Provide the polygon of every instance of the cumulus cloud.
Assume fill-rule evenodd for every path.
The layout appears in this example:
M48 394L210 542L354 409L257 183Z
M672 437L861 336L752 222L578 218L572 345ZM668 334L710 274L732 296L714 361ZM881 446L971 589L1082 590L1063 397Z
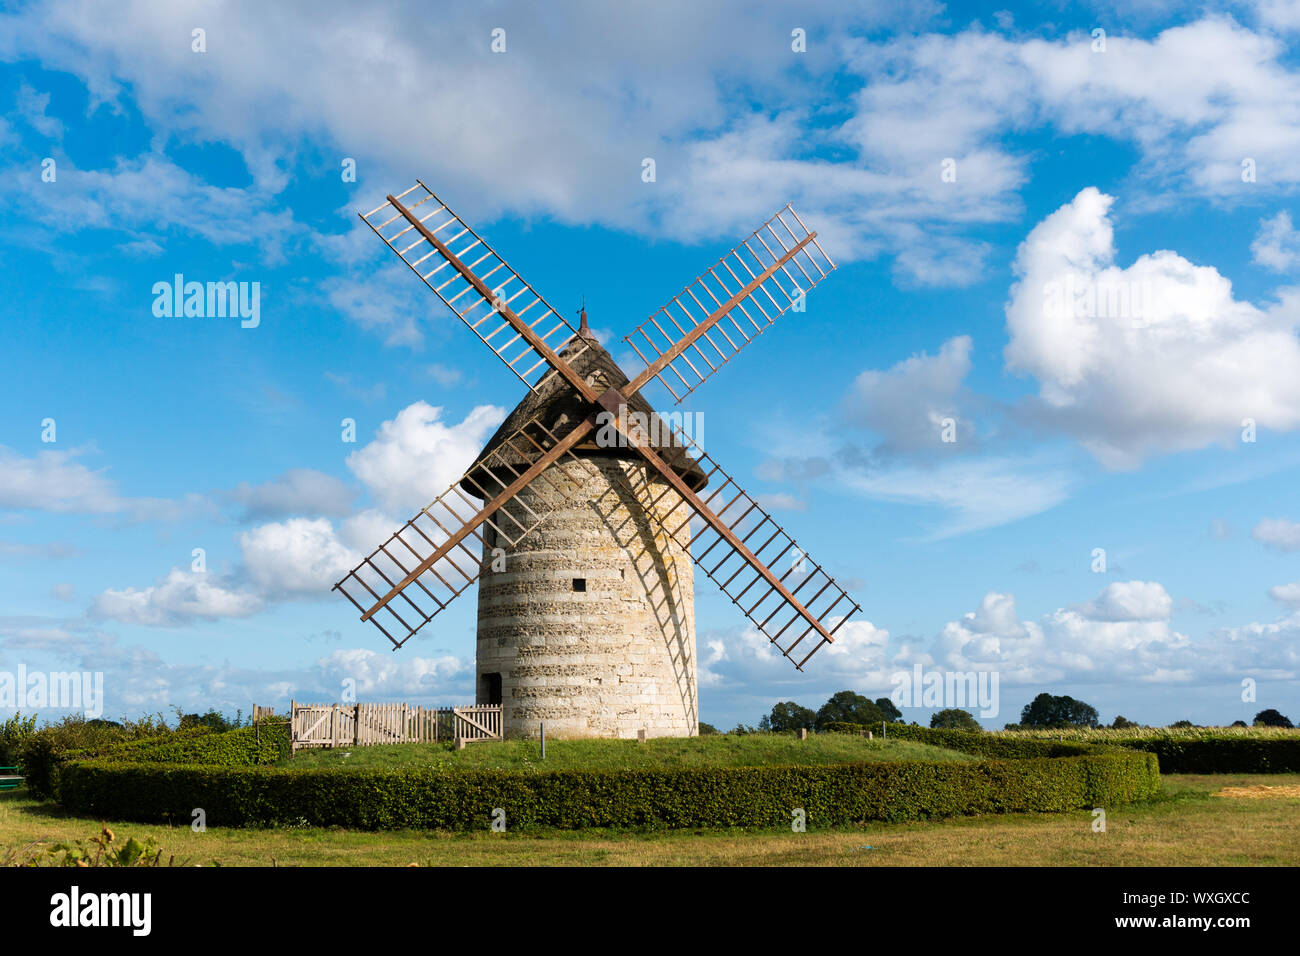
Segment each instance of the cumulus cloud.
M258 595L237 588L228 581L208 572L187 571L175 568L163 579L152 586L105 590L96 600L91 609L92 615L131 624L166 627L186 625L195 621L248 616L260 610L264 604Z
M1145 621L1169 619L1173 605L1171 598L1163 586L1156 582L1130 581L1110 583L1096 599L1080 607L1081 614L1091 621Z
M839 627L834 642L823 646L805 666L805 675L800 675L767 637L750 624L737 632L713 635L700 639L700 686L724 688L791 683L803 692L819 692L833 683L841 685L846 682L864 686L885 686L892 667L886 653L890 633L866 620L855 618ZM832 619L830 626L838 624L838 619Z
M197 72L188 45L171 41L188 30L185 11L140 2L109 10L67 0L26 8L5 18L3 52L81 76L94 103L132 101L154 128L189 140L227 143L242 153L254 183L247 191L196 189L158 153L123 161L117 191L88 186L77 193L91 215L120 202L114 221L129 220L132 183L150 181L177 213L158 219L202 231L204 218L218 225L212 241L257 241L269 260L307 230L264 208L289 180L282 161L309 135L347 150L377 180L410 181L410 155L428 157L430 176L473 222L511 213L660 235L666 223L686 241L746 232L788 197L814 221L844 259L890 254L903 281L958 286L980 279L988 246L966 234L967 226L1005 221L1018 213L1029 157L1004 147L1006 133L1043 128L1116 137L1136 144L1152 186L1221 194L1239 187L1242 156L1266 170L1257 188L1288 188L1300 181L1293 157L1300 142L1300 80L1276 37L1212 15L1146 39L1111 35L1104 55L1093 53L1087 33L1015 39L975 26L948 35L922 32L942 9L936 3L902 8L876 4L812 12L790 2L759 11L739 3L658 5L653 11L588 5L559 21L524 4L506 4L500 12L509 25L509 56L484 59L488 38L474 11L450 12L436 24L399 4L379 4L343 38L333 24L351 13L340 1L318 4L309 15L288 7L251 19L236 8L210 10L206 28L215 55ZM419 340L408 313L377 311L356 295L352 277L325 291L335 304L400 341ZM831 77L846 70L861 82L838 115L808 110L807 103L834 93ZM409 102L432 90L468 105L468 113L434 109L415 127L404 121ZM773 53L786 43L795 11L813 40L808 53L773 71ZM359 240L355 228L338 237L310 237L340 262ZM879 42L825 38L866 36L884 25L904 26L903 37ZM638 173L647 154L658 163L655 190L646 191ZM76 228L75 206L59 202L45 212ZM1290 8L1278 0L1263 20L1277 29ZM444 35L482 36L482 44L438 45ZM492 115L492 124L465 124L462 115ZM554 66L581 61L579 74ZM251 215L231 213L251 198ZM379 50L387 69L370 69ZM951 159L956 178L940 175Z
M173 570L166 579L150 586L106 590L92 605L96 615L134 623L166 627L192 620L246 616L279 601L329 599L331 587L402 525L393 514L409 514L424 506L462 474L504 412L495 406L476 407L459 424L442 421L443 410L418 401L382 424L375 439L351 454L346 462L380 506L351 511L354 492L339 480L312 470L294 469L272 481L256 485L245 483L224 495L245 507L247 518L288 515L284 520L263 522L238 533L241 561L225 578ZM388 572L401 574L391 564Z
M1179 655L1188 645L1188 639L1170 626L1172 600L1159 583L1136 581L1110 584L1095 600L1072 608L1061 608L1035 621L1021 621L1012 595L989 592L977 610L947 624L933 646L933 658L942 665L957 670L996 669L1005 683L1020 684L1068 679L1081 680L1121 677L1132 680L1162 682L1191 679L1194 672L1192 661Z
M292 518L284 522L265 524L239 534L244 568L250 581L261 594L275 597L326 596L333 585L363 557L340 542L331 523L325 519Z
M425 506L463 474L491 432L505 417L505 410L496 406L477 406L457 425L442 421L443 408L419 401L402 410L393 420L384 422L374 440L348 457L347 465L384 510L401 514L411 513Z
M1094 52L1090 35L1081 31L1063 37L1012 39L975 27L949 35L921 34L861 45L855 65L870 80L856 96L859 109L844 127L861 149L879 153L898 164L926 163L937 172L939 157L956 158L957 185L972 156L984 156L984 163L1020 164L1024 158L1006 153L1000 139L1008 132L1051 125L1061 132L1099 134L1132 142L1144 156L1138 170L1158 192L1184 189L1219 196L1240 189L1243 156L1252 158L1259 169L1270 169L1270 185L1285 188L1300 182L1300 170L1292 160L1300 143L1300 75L1289 65L1286 46L1269 33L1253 31L1226 17L1206 16L1194 22L1166 29L1150 39L1109 34L1104 53Z
M343 679L355 680L357 696L368 699L433 700L446 699L446 695L453 690L464 690L464 685L470 682L474 674L474 663L449 655L433 658L377 652L367 649L347 649L334 652L318 662L317 668L322 686L337 688Z
M1070 432L1108 468L1132 468L1148 454L1197 448L1236 437L1247 417L1263 428L1290 429L1300 423L1300 345L1295 332L1300 313L1263 311L1233 296L1231 283L1213 267L1197 266L1170 250L1142 256L1129 267L1118 267L1110 211L1113 199L1090 187L1038 224L1020 247L1014 266L1018 277L1005 311L1010 339L1004 353L1009 368L1033 375L1040 385L1033 413L1045 422Z

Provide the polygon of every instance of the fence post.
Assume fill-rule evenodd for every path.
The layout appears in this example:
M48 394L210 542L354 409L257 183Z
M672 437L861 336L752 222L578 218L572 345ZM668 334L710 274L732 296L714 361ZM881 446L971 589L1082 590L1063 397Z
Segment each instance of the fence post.
M298 748L297 740L296 719L297 706L295 700L291 698L290 718L291 756Z
M337 746L337 729L338 703L331 704L330 727L330 747Z

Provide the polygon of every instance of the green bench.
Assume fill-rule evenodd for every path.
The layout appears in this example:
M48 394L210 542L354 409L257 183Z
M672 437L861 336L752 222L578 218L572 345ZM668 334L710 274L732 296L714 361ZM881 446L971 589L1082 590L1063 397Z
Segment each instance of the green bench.
M0 790L16 789L24 780L23 776L17 774L18 767L0 767Z

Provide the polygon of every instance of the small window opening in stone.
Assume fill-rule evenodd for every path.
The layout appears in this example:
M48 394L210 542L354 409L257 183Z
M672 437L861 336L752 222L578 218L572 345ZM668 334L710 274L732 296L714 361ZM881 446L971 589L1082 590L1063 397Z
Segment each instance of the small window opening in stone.
M572 581L572 590L575 592L586 592L586 578L574 578Z

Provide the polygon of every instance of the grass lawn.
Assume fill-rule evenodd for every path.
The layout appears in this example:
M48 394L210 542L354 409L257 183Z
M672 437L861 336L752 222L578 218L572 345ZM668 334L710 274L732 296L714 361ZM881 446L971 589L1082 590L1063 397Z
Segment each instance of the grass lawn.
M1148 803L1108 810L1105 833L1093 833L1091 811L1049 815L1006 815L823 831L815 827L803 835L781 831L677 831L653 834L600 831L562 831L522 834L453 834L421 831L241 830L215 828L199 835L184 827L113 823L118 840L153 837L166 856L193 863L219 861L225 865L573 865L792 865L873 866L916 865L1300 865L1300 774L1266 775L1166 775L1163 797ZM8 849L22 855L33 844L86 839L99 830L100 820L65 816L54 804L36 802L22 789L0 793L0 858ZM1237 796L1215 796L1224 788L1239 791Z
M803 741L789 735L759 734L650 739L643 745L634 740L548 740L546 761L540 759L540 743L534 740L482 741L458 751L449 744L400 744L299 752L285 764L295 767L329 767L340 766L373 769L441 763L450 768L533 770L540 771L578 769L609 770L658 768L777 765L907 761L966 762L980 759L976 756L906 740L871 740L846 734L816 734Z

